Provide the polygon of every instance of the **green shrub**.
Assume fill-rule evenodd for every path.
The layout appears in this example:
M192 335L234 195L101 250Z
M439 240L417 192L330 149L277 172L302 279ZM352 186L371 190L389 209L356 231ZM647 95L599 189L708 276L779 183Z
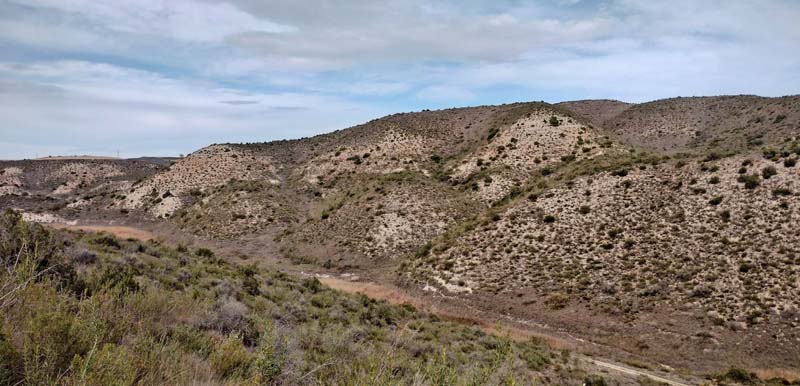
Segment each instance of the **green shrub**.
M747 384L752 383L757 380L757 377L746 370L741 368L731 367L722 377L723 379Z
M0 324L0 386L10 386L20 384L22 380L23 370L21 359L13 346L2 332L2 324Z
M169 337L179 343L180 345L185 351L195 353L204 358L208 357L214 350L215 342L209 336L198 330L186 325L178 325L170 331Z
M789 189L785 188L777 188L772 191L773 196L789 196L793 194L793 191Z
M198 257L212 258L215 256L214 252L209 249L201 247L196 250L195 253Z
M760 185L760 179L758 174L747 175L743 174L738 177L737 180L738 182L743 183L745 188L752 190L756 188Z
M584 379L583 386L607 386L607 384L603 377L598 375L592 375L588 376Z
M767 166L762 169L762 176L764 179L768 179L772 177L773 176L777 175L777 171L775 167L773 166Z
M555 116L551 116L549 119L548 124L549 122L550 126L556 127L560 125L561 123L561 121Z
M115 249L119 249L121 247L119 243L115 237L111 235L107 235L103 234L90 241L94 244L104 246Z
M713 206L719 205L723 200L723 197L721 196L716 196L709 200L709 204Z
M33 316L28 321L24 331L24 349L22 353L24 364L25 378L29 384L56 384L61 375L66 372L75 356L84 354L87 350L85 341L80 340L80 326L75 322L75 315L64 306L55 306L46 301L47 297L58 298L56 294L44 288L40 288L28 294L28 296L45 298L36 300Z
M71 365L72 370L71 379L67 384L71 384L91 386L120 385L131 385L136 384L138 370L134 365L135 361L126 347L108 343L100 347L94 346L84 357L75 357Z
M557 220L556 219L553 215L545 215L543 218L543 222L546 223L553 223Z
M586 214L590 213L591 210L589 206L588 206L585 205L578 208L578 212L581 214Z
M260 384L270 384L282 374L284 364L286 360L284 350L285 343L280 337L276 336L272 327L268 326L267 330L259 342L259 346L253 366L259 378Z
M628 175L628 170L626 169L621 169L613 171L611 173L612 176L623 177Z
M242 343L240 338L234 334L232 334L214 350L209 357L209 362L213 370L220 376L224 378L231 377L242 377L246 375L252 362L252 358Z
M553 310L557 310L565 308L570 302L570 297L566 294L561 292L557 292L552 294L545 300L545 304Z

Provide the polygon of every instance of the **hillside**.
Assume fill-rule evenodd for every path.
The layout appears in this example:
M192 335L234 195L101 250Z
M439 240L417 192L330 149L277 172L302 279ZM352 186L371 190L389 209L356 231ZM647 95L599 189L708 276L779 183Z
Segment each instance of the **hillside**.
M634 105L634 104L613 100L580 100L578 101L573 101L557 103L556 106L569 110L575 113L580 117L591 123L597 127L603 127L604 123L615 117Z
M712 97L675 98L650 102L632 106L614 117L605 121L603 125L614 137L627 143L651 150L669 152L700 152L715 151L724 153L742 151L746 149L757 149L763 146L780 146L786 139L796 136L800 127L800 96L791 96L779 98L766 98L754 96L721 96Z
M252 262L277 265L298 273L317 272L348 280L355 277L399 286L418 297L464 304L464 315L478 309L538 331L613 350L622 358L707 374L735 366L791 377L800 374L800 288L800 236L794 224L800 223L800 165L800 97L726 96L670 99L638 104L607 100L566 102L558 104L526 103L397 114L313 138L265 143L212 145L178 160L167 168L130 161L96 161L91 168L75 161L33 161L41 164L3 164L0 204L25 210L27 218L49 215L56 219L131 224L166 224L175 239L198 241Z
M123 241L104 234L53 234L38 225L25 223L17 213L7 212L0 217L0 261L4 268L0 274L0 384L172 385L207 384L244 385L264 384L287 385L395 384L400 385L537 384L574 385L605 381L590 364L578 360L567 351L553 352L536 342L519 342L486 334L479 329L443 322L408 305L394 306L359 296L346 295L322 286L316 278L300 278L252 266L234 266L207 249L188 250L185 246L172 247L156 242ZM636 379L611 375L617 385L637 385Z
M102 211L138 182L155 175L166 168L155 163L133 160L98 159L49 159L45 160L0 161L0 208L17 208L42 215L41 219L48 218L57 219L53 214L63 217L74 217L92 211Z

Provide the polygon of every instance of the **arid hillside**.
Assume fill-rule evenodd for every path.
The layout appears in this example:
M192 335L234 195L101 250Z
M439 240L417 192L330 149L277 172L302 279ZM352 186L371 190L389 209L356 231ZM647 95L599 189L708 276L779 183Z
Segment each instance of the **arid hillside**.
M557 103L556 106L572 111L582 118L588 121L597 127L603 127L605 122L613 118L634 105L634 104L613 100L581 100L577 101L573 101Z
M0 207L24 209L40 221L57 221L63 217L76 217L87 212L104 211L138 182L155 175L166 168L156 163L144 161L109 159L71 159L52 159L13 161L0 161Z
M666 152L701 152L714 151L729 153L767 146L778 146L788 138L796 136L800 122L800 97L796 96L777 98L766 98L754 96L723 96L709 97L678 98L654 101L633 106L603 123L603 127L621 141L647 149Z
M627 359L709 374L734 365L773 374L800 374L800 249L800 199L800 97L727 96L667 99L635 105L606 99L558 103L523 103L398 114L313 138L252 144L214 144L164 167L132 161L38 161L2 164L0 201L9 206L70 220L110 218L120 221L159 221L195 238L238 251L257 261L274 261L343 278L359 277L389 283L433 299L451 299L543 332L613 349Z

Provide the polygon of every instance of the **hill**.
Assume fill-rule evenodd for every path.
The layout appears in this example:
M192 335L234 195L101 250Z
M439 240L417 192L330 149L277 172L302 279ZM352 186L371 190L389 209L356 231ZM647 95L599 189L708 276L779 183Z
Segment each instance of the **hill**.
M766 98L754 96L721 96L717 97L676 98L644 103L630 107L614 117L605 121L603 126L618 139L630 144L652 150L672 153L681 152L706 152L711 151L736 153L748 149L757 149L763 146L780 146L784 141L797 135L800 124L800 96L791 96L779 98Z
M51 233L40 226L25 223L17 213L7 212L0 217L1 256L4 269L0 275L0 384L119 384L164 385L215 384L238 385L265 384L305 385L372 384L458 385L495 383L579 385L589 382L605 382L593 366L566 351L554 352L535 342L519 342L486 334L479 329L444 322L409 305L395 306L358 296L346 295L322 286L316 278L299 278L279 272L231 264L207 249L188 250L185 246L172 247L156 241L119 240L110 235ZM639 384L630 377L611 375L622 385Z
M397 114L329 134L296 140L248 144L215 144L177 160L167 168L126 161L97 161L93 178L58 180L64 161L44 161L38 169L26 164L3 164L7 192L0 201L27 211L38 211L67 220L106 219L128 224L166 224L178 240L202 241L238 257L299 272L318 272L343 278L359 277L399 286L424 299L443 299L463 306L464 315L478 309L546 334L564 336L618 353L620 358L668 366L708 374L737 365L770 374L798 374L800 309L798 236L800 180L800 97L725 96L669 99L634 105L612 100L562 102L557 105L526 103ZM83 195L87 204L68 206L42 204L70 202Z

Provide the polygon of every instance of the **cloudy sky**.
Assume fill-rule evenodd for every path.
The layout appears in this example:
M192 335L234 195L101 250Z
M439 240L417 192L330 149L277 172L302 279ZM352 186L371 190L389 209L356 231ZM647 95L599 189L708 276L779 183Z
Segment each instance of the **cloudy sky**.
M787 95L800 93L800 0L673 0L668 2L644 0L552 0L548 1L496 0L407 0L390 2L367 0L0 0L0 159L75 154L120 155L124 157L188 153L210 143L263 141L308 136L356 124L394 112L534 100L557 101L591 98L610 98L638 102L674 96L729 94Z

